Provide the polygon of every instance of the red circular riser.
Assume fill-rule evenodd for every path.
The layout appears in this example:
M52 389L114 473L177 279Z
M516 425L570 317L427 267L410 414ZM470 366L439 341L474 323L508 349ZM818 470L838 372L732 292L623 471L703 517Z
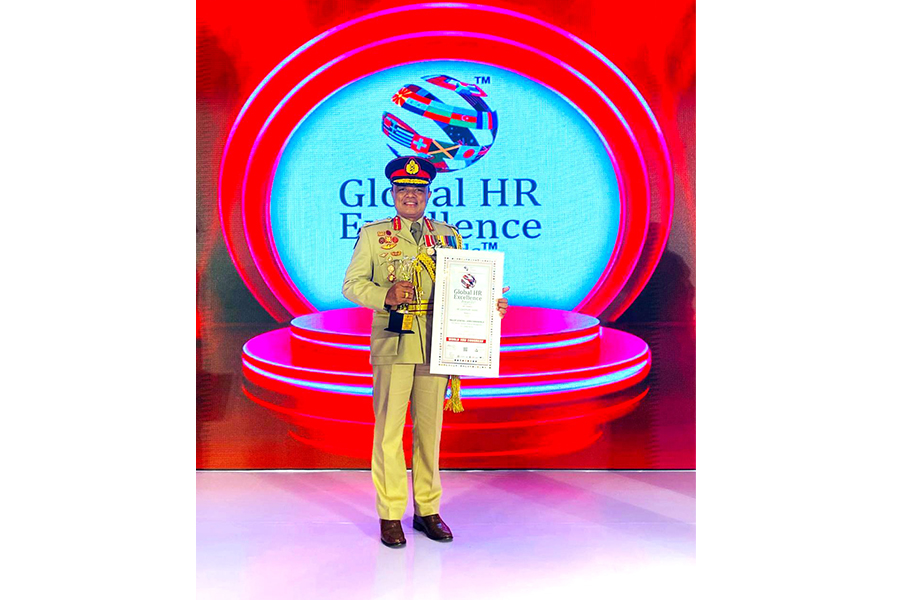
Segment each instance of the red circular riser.
M489 414L470 409L458 414L445 413L442 431L441 458L443 467L487 466L491 461L511 457L539 456L544 457L568 453L585 447L598 439L606 423L631 411L648 392L644 383L613 395L604 402L582 402L559 406L552 410L541 410L537 407L527 411L517 411L515 420L508 420L508 410L504 418L494 418ZM245 393L258 404L275 412L279 417L293 426L292 437L309 446L353 458L366 459L372 455L373 423L370 403L337 402L346 412L341 418L309 414L303 411L321 402L321 398L308 397L304 406L289 408L279 403L284 401L284 396L274 391L260 388L252 383L245 385ZM408 409L404 435L404 447L409 458L412 447L411 417ZM469 422L463 422L458 418L467 413ZM477 422L478 417L487 422Z
M463 412L444 414L442 462L446 465L488 465L490 461L517 456L547 456L574 451L598 440L603 424L633 409L646 393L646 378L651 365L648 345L633 335L600 326L596 319L572 312L512 306L503 322L500 377L462 379ZM289 327L259 335L246 343L242 354L246 395L294 426L291 436L312 447L349 457L364 458L370 455L374 421L372 405L372 372L368 360L368 339L372 311L357 308L334 310L296 318Z
M511 307L501 324L501 375L522 374L547 368L547 360L550 353L554 362L566 365L567 369L589 368L596 364L602 333L598 320L589 316L561 310L526 307ZM291 347L298 357L303 357L303 364L311 368L327 369L339 359L343 369L362 372L369 371L369 339L371 328L372 311L360 308L327 311L300 316L291 321Z

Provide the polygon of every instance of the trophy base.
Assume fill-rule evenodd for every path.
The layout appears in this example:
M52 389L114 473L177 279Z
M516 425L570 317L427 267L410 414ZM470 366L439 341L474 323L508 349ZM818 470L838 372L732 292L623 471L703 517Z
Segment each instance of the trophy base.
M409 313L403 313L395 311L389 312L389 326L383 330L386 331L399 334L404 334L415 333L411 328L413 320L413 315Z

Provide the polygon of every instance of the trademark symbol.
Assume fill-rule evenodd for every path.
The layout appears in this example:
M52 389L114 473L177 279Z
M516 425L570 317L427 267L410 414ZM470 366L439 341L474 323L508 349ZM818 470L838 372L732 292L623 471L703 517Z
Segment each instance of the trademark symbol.
M491 80L490 76L476 76L475 79L476 84L490 84Z

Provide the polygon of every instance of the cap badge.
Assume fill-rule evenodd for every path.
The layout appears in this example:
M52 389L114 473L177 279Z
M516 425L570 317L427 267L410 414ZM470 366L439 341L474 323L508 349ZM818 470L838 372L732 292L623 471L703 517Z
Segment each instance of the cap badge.
M408 174L413 175L417 174L420 170L418 165L416 161L411 158L405 166L405 169Z

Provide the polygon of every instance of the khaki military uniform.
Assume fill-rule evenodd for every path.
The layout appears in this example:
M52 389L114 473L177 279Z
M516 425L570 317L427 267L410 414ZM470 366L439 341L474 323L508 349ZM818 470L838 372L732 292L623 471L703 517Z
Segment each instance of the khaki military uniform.
M372 459L372 476L376 491L376 507L380 519L399 520L404 515L408 501L408 485L402 439L407 407L410 400L413 425L413 452L412 467L415 515L424 516L438 513L441 489L438 461L444 399L448 379L447 375L431 375L429 371L434 283L424 269L420 276L422 295L418 301L427 314L414 316L411 328L413 333L401 335L385 331L389 317L384 305L387 293L393 284L388 278L390 262L402 256L414 257L426 251L426 235L460 236L455 228L443 222L431 221L435 231L430 231L421 218L422 235L419 244L414 240L408 219L401 218L401 229L395 232L390 218L362 226L343 284L343 295L356 304L373 309L370 362L373 366L375 426ZM394 247L379 241L386 230L399 239Z

